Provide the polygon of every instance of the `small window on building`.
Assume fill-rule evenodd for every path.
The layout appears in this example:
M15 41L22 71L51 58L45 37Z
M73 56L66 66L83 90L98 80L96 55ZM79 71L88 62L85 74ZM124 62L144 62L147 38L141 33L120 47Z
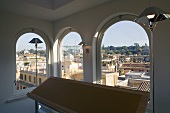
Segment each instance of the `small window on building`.
M26 78L26 74L24 77L25 82L27 79Z
M29 76L29 82L31 82L31 76Z
M39 80L39 86L42 82L41 78L40 77Z
M20 79L23 80L23 74L20 74Z
M22 89L22 85L20 85L20 89Z
M34 83L36 83L36 77L34 77Z

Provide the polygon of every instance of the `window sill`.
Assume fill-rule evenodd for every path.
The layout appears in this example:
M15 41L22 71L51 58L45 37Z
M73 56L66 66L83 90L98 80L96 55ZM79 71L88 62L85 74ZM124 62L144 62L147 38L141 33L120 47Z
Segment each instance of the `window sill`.
M26 94L20 94L22 95L17 95L13 96L6 101L6 103L9 103L14 102L20 100L22 100L28 98Z
M28 88L21 90L16 90L16 87L14 87L13 92L12 98L11 96L10 98L6 100L6 103L9 103L21 100L28 98L26 94L29 92L30 92L34 89L36 88L34 87Z

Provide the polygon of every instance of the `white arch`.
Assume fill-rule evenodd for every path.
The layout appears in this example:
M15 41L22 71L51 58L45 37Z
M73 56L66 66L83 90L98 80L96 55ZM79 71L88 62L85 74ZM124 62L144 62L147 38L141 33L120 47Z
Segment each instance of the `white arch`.
M137 17L137 15L135 14L130 13L126 12L124 12L120 13L114 14L110 16L101 22L101 23L96 30L95 34L94 35L93 41L92 48L93 53L95 53L97 54L93 54L92 59L93 57L93 76L94 82L100 84L101 82L101 62L97 62L97 61L101 61L101 52L100 47L101 49L101 43L104 33L107 29L108 28L115 23L120 21L127 20L134 21ZM149 34L149 30L146 29L144 25L141 25L145 30L147 34Z
M51 55L52 57L51 53L52 54L50 41L47 39L49 39L47 35L43 32L40 30L36 28L30 27L26 27L28 28L24 28L17 32L15 36L11 39L12 41L13 43L14 41L13 46L14 47L13 50L13 52L16 52L16 47L17 39L18 41L19 37L26 33L34 33L39 35L40 36L41 36L45 43L46 47L46 64L47 62L46 69L46 76L49 77L51 76L51 71L52 67L51 63L52 65ZM14 95L17 94L25 92L28 92L26 91L16 91L15 86L16 85L13 85L13 93ZM15 56L13 56L15 63L12 65L15 66L13 69L15 70L12 72L15 72L16 69L16 54L14 54ZM14 76L13 80L17 79L16 78L16 73L15 75L14 73L15 77L14 75L13 78ZM32 89L31 87L30 89ZM28 89L29 91L29 88Z
M82 41L82 38L80 34L77 30L72 27L66 27L62 29L61 29L57 35L55 39L55 41L53 46L54 60L53 58L54 64L54 76L61 77L62 76L61 67L61 51L60 46L61 48L61 43L63 39L67 34L71 32L75 32L78 33L80 35Z

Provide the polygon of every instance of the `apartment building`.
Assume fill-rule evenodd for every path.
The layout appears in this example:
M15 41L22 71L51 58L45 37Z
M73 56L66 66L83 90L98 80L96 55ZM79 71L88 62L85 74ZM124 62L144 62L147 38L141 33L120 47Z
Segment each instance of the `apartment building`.
M21 70L20 73L20 77L16 82L17 90L27 89L26 88L37 86L36 85L37 83L38 87L40 85L47 79L47 77L45 73L38 73L37 76L37 82L36 79L36 72L29 71L25 71Z
M131 63L123 63L120 68L121 69L125 70L124 71L124 75L125 74L131 71L138 72L142 72L149 73L150 71L150 63L133 63L129 62Z

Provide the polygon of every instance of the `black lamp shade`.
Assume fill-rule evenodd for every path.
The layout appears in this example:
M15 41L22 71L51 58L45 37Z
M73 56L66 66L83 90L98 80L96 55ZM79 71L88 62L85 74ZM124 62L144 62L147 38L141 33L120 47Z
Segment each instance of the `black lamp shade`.
M83 45L81 46L88 45L86 43L82 42L81 42L77 45Z
M44 43L38 38L34 38L28 43L34 43L32 44L39 43Z

